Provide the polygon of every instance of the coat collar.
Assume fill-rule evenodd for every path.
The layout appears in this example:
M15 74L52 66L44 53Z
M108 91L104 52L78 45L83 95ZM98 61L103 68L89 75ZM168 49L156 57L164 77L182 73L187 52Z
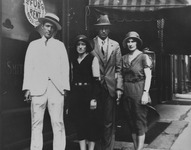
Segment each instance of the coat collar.
M101 48L102 42L103 41L105 42L103 43L107 45L108 43L108 38L109 40L108 36L105 40L103 40L98 36L97 37L98 43L100 46Z
M103 54L101 52L100 47L98 41L98 37L96 37L94 38L95 46L93 54L94 52L95 54L99 59L100 61L103 65L104 67L104 61ZM112 40L108 38L108 47L107 45L108 48L107 61L105 65L105 67L107 67L110 61L112 53L114 52L114 44L113 40Z
M113 50L114 45L111 39L107 38L106 41L107 39L107 50L108 48L107 61L108 61L114 49ZM100 47L98 40L99 37L97 37L99 36L95 37L94 41L95 39L95 51L100 58L102 60L103 60L103 56L101 52Z

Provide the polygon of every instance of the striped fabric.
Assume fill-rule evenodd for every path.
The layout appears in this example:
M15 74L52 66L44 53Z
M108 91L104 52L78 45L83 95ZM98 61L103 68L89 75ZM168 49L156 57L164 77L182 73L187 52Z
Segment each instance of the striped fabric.
M119 9L129 11L153 11L165 8L173 8L189 6L190 5L189 2L191 0L89 0L89 6L96 7L103 7L107 8Z

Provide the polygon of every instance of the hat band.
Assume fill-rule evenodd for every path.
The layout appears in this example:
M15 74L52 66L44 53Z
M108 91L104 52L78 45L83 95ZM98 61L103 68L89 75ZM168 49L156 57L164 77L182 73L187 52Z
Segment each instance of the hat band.
M45 18L50 19L58 23L59 24L58 20L57 20L54 18L47 16L45 16Z

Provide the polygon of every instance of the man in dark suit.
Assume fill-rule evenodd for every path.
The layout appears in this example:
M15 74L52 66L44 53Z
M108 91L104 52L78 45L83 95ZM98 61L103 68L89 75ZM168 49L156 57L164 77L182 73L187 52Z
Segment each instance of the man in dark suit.
M104 127L103 132L103 138L101 141L101 149L104 150L113 150L115 133L114 134L115 128L115 108L116 102L117 100L118 102L122 95L123 91L123 84L121 72L122 67L121 54L119 43L109 38L108 35L110 31L110 28L111 24L107 15L102 15L98 20L97 24L94 25L97 27L98 35L93 39L94 45L94 49L92 52L93 56L94 55L98 58L100 67L101 81L102 88L101 93L101 97L103 112L102 117L103 115L103 123Z

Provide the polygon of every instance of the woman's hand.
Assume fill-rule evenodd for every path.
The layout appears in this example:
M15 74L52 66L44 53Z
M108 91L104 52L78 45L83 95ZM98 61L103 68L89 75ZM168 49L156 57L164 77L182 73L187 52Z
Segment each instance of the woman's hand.
M145 104L149 103L149 93L147 92L143 92L143 93L141 100L141 104L143 105L147 105Z
M90 108L91 110L95 110L97 107L97 100L96 99L92 99L90 102Z

